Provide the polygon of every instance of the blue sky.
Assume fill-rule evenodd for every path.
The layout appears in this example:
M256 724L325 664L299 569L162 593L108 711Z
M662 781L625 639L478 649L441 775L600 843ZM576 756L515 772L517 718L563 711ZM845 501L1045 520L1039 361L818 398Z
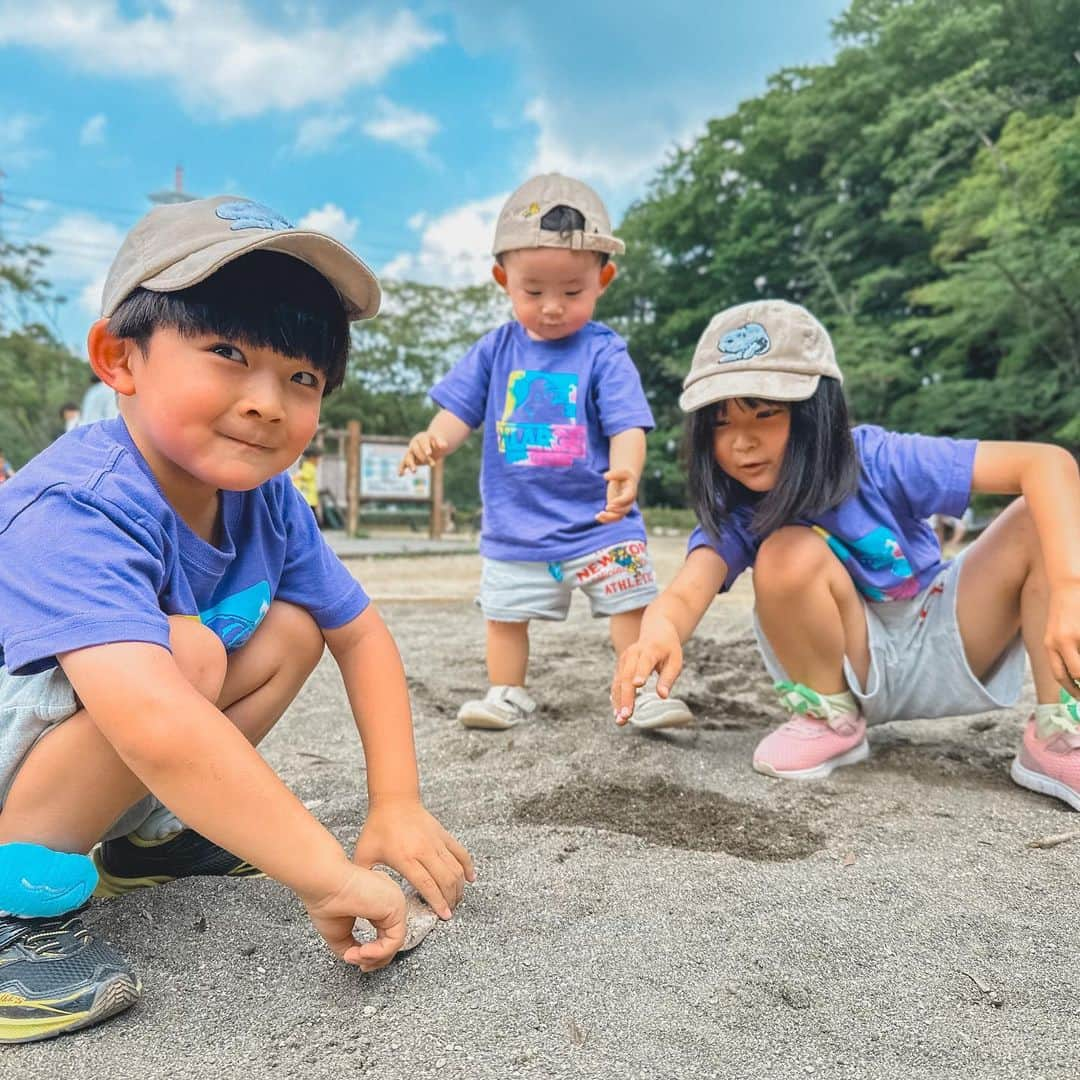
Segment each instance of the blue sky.
M57 318L61 335L77 350L96 307L105 270L126 229L149 207L147 193L173 185L175 164L183 164L185 189L200 195L240 193L270 204L293 221L323 228L346 241L383 274L453 284L485 280L493 217L505 196L532 173L552 169L577 175L601 191L616 221L644 188L672 146L690 141L710 116L723 115L761 90L779 67L828 61L833 52L829 25L847 0L675 0L666 11L637 0L520 4L512 0L432 1L413 4L228 0L0 0L0 234L11 241L41 241L54 248L48 275L69 300Z

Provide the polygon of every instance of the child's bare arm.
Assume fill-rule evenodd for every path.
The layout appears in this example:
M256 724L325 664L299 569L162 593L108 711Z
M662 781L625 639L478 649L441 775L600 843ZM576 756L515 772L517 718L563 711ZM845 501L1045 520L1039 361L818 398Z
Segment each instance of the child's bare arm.
M629 512L635 501L646 454L646 439L644 430L640 428L630 428L611 437L609 448L609 469L603 476L607 482L606 505L596 516L597 521L605 524L619 520Z
M384 863L403 873L440 916L447 919L462 896L464 881L476 879L471 859L464 847L422 806L405 672L395 642L373 605L368 607L362 614L343 627L323 632L341 672L365 752L370 809L353 858L363 866Z
M1075 538L1080 535L1080 472L1072 455L1063 448L1046 444L988 441L977 444L971 485L974 491L1001 494L1023 494L1035 526L1043 556L1050 592L1045 641L1052 671L1060 684L1074 697L1078 692L1073 678L1080 678L1080 551Z
M368 969L386 964L405 940L404 897L388 878L354 866L334 838L299 801L228 718L191 686L167 650L153 644L121 642L78 650L59 657L61 665L92 720L130 770L186 824L297 892L327 943L343 959ZM362 947L352 941L351 928L355 917L368 918L378 929L378 940Z
M407 472L415 472L417 467L424 464L431 465L440 459L452 453L466 441L472 431L469 425L448 410L442 408L432 420L427 429L412 438L399 467L399 475L403 475Z
M727 563L709 547L698 547L691 553L675 578L659 597L646 608L638 642L626 649L617 662L611 696L617 724L625 724L633 712L636 690L643 686L652 672L658 669L657 693L666 698L682 667L682 645L691 635L721 587L727 575Z

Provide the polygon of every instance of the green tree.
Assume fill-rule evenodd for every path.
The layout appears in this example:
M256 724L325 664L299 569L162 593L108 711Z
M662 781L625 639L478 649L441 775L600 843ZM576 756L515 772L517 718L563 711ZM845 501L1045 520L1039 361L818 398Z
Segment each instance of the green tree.
M88 366L60 343L51 329L53 309L61 302L41 273L47 249L37 245L22 245L0 242L0 450L18 468L52 441L60 431L59 408L66 401L79 401L88 381Z
M997 141L987 136L968 173L925 208L924 221L936 240L931 255L943 276L913 290L911 295L928 313L912 321L911 332L935 350L945 386L957 402L959 416L972 413L963 400L971 395L983 402L988 380L1003 400L991 411L1000 412L1004 403L1017 421L1006 426L1029 436L1052 431L1080 446L1080 235L1080 107L1068 115L1047 114L1036 118L1018 111L1009 118ZM969 433L943 417L944 429Z
M807 305L831 329L845 374L845 385L856 419L943 433L955 431L961 414L968 434L1044 437L1068 434L1076 400L1061 386L1047 407L1046 378L1066 357L1075 294L1075 240L1070 217L1075 202L1072 116L1080 86L1080 67L1073 55L1080 0L855 0L833 26L839 50L830 64L781 70L770 80L767 91L713 122L692 146L674 152L619 228L629 245L619 278L608 296L607 317L627 338L653 404L659 427L650 438L645 497L652 502L679 503L684 473L669 450L683 420L675 403L697 337L716 310L759 296L783 297ZM1056 316L1057 340L1042 326L1032 337L1033 301L1019 298L1037 282L1067 296ZM1016 217L1017 190L1032 207L1027 220ZM1009 182L995 163L994 153L1008 160Z

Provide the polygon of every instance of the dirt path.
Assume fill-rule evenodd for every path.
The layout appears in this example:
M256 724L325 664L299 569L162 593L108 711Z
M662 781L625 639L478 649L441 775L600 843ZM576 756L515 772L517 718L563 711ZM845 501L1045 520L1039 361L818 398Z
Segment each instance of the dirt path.
M482 689L483 621L470 604L479 572L476 557L360 561L351 565L381 605L407 662L426 803L473 850L481 875L454 920L387 971L363 978L328 957L291 896L272 882L186 881L96 906L89 918L130 957L146 984L146 999L129 1014L96 1030L3 1054L4 1077L85 1080L128 1073L159 1077L452 1078L788 1078L1072 1078L1080 1073L1075 909L1080 841L1034 850L1028 841L1071 830L1078 819L1058 804L1015 788L1006 775L1024 711L875 728L870 761L813 786L771 781L748 767L754 743L781 718L749 635L747 586L716 603L691 646L682 690L699 722L687 731L646 735L613 727L606 700L611 664L605 628L576 603L568 624L537 627L531 686L542 707L534 721L507 733L467 732L453 718L461 699ZM336 670L328 658L265 745L267 759L345 844L353 842L364 815L363 765ZM653 545L665 579L681 559L681 543Z

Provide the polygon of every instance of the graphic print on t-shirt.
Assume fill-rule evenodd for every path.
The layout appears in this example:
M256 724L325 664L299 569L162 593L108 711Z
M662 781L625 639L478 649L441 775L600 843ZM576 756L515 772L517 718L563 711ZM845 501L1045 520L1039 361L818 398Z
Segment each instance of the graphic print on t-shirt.
M503 415L496 425L499 451L510 465L565 467L586 456L587 442L587 427L577 421L578 376L574 373L567 373L514 370L509 373Z
M900 580L897 584L879 588L852 576L858 590L870 600L878 601L906 599L915 596L919 591L919 583L896 537L886 527L878 527L857 541L851 542L842 541L820 526L815 525L812 529L825 539L832 551L845 563L853 560L868 571L887 571Z
M229 651L236 649L248 641L270 608L271 596L269 582L263 581L225 598L212 607L199 613L201 621L219 637Z

